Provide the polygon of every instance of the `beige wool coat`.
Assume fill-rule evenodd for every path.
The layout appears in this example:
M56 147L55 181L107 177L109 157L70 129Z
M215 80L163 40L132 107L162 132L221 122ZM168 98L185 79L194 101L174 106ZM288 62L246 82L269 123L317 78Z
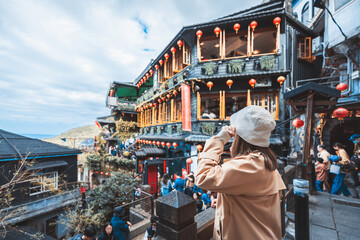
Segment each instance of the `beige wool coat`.
M286 189L281 177L277 170L271 172L265 168L263 156L259 152L231 159L225 160L223 164L219 166L219 160L224 148L224 143L215 137L207 140L203 151L199 156L199 163L197 168L196 185L204 189L218 192L213 239L236 240L250 240L281 239L280 191Z

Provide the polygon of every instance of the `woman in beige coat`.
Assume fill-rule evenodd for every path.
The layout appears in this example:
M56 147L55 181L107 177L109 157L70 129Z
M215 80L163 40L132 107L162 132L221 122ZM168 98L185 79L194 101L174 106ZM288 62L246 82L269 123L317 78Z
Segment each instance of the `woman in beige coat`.
M199 163L196 178L196 184L202 188L219 193L217 203L213 238L218 239L232 240L237 239L253 240L260 239L281 239L281 227L280 204L281 190L286 188L277 170L277 162L275 156L269 147L269 141L270 135L276 124L270 113L261 107L255 106L249 106L232 115L230 121L232 126L223 128L219 134L207 140L203 151L199 156ZM223 152L224 144L229 141L231 137L235 137L231 149L231 159L226 159L223 164L219 165L220 156Z

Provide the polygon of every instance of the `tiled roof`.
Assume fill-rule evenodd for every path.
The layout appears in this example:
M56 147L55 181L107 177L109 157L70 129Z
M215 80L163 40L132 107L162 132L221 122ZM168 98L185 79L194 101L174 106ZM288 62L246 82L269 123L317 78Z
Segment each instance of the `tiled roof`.
M20 159L19 153L23 157L32 158L44 156L62 155L66 155L81 154L81 151L76 149L72 149L55 144L35 139L30 138L16 134L5 131L0 129L0 159Z

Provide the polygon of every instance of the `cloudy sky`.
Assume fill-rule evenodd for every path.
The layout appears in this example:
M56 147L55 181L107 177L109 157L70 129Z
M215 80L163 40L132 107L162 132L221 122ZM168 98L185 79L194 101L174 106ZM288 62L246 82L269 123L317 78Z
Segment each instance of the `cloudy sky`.
M131 81L140 74L152 58L156 57L174 36L183 26L210 20L260 4L262 0L216 0L182 0L178 1L166 0L135 0L131 1L119 0L8 0L0 2L0 129L17 133L58 134L72 128L94 123L96 117L107 115L111 112L105 106L105 95L110 81Z

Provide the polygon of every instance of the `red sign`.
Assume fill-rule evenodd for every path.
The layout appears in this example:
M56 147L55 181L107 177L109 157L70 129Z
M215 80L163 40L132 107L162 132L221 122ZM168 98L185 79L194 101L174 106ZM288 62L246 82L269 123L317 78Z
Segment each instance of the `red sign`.
M185 84L181 84L181 89L182 107L182 125L183 131L191 131L191 101L190 86L189 86Z

